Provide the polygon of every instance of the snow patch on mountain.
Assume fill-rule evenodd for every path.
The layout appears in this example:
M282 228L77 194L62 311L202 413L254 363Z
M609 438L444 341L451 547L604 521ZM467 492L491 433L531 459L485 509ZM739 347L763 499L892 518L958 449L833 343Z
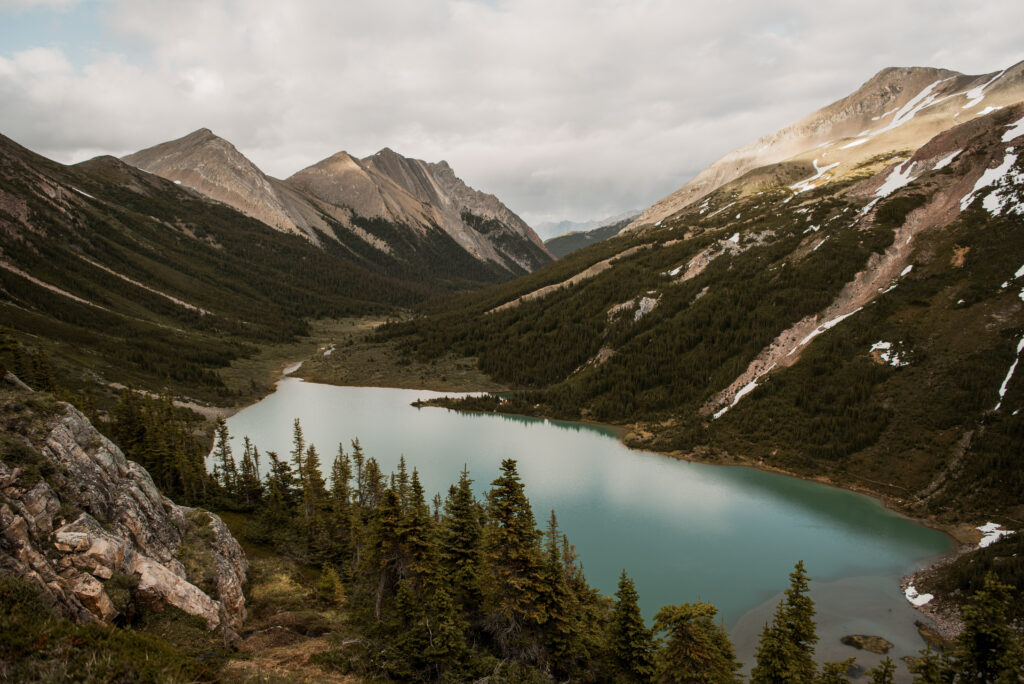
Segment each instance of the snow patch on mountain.
M1005 530L1001 524L993 522L989 522L976 528L984 535L978 544L979 548L986 548L1000 539L1000 538L1014 534L1014 530Z
M888 196L897 190L907 185L915 179L911 175L916 162L909 162L909 166L905 163L894 168L893 170L880 187L876 191L875 195L880 198Z
M1005 69L998 73L991 79L982 85L972 89L966 92L965 95L968 99L968 102L961 108L964 109L971 108L980 103L984 98L984 90L995 81L1001 77L1005 71Z
M1013 185L1024 183L1024 174L1012 171L1018 156L1008 150L1002 163L996 169L986 169L975 185L971 192L962 198L960 204L961 211L966 211L980 191L1006 179L1006 184ZM995 190L988 195L983 202L983 207L992 214L1000 214L1012 200L1012 188L1003 187ZM1011 211L1020 214L1024 209L1021 205L1010 206Z
M998 391L999 400L993 410L994 411L998 411L1001 407L1002 402L1008 387L1008 385L1014 374L1019 361L1020 354L1024 349L1024 337L1022 337L1018 343L1016 350L1017 355L1002 383Z

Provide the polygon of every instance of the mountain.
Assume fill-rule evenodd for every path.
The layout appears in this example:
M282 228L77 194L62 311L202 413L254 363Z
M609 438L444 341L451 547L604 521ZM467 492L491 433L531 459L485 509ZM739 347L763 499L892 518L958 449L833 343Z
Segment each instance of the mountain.
M545 240L572 232L583 232L593 227L595 221L586 221L578 222L566 220L556 222L552 221L535 224L534 228L539 235L544 236L551 236Z
M585 230L568 232L546 240L545 245L556 258L562 258L572 252L587 246L615 236L638 216L640 212L630 212L626 214L601 221L593 225L588 224Z
M492 195L484 194L465 185L445 162L432 164L403 157L387 148L361 161L342 151L281 181L266 175L232 145L205 128L183 137L123 157L125 162L198 191L280 231L302 234L321 247L327 239L340 243L360 259L384 263L391 260L415 265L446 274L464 265L466 255L478 263L469 266L469 277L495 280L532 271L552 259L530 227Z
M202 400L231 401L250 389L227 385L219 372L234 359L255 354L259 346L287 341L309 332L308 318L387 312L395 306L409 306L439 291L440 278L419 271L360 260L335 240L325 240L321 249L296 234L281 232L180 185L106 156L71 166L57 164L0 135L0 320L4 326L0 351L40 353L52 360L57 374L76 391L95 380L140 386L157 391L167 386ZM466 267L480 263L465 255Z
M1020 101L1024 90L1024 61L1004 70L983 75L969 76L943 69L913 67L883 69L852 94L782 129L731 152L704 170L678 190L646 210L630 225L630 229L657 223L750 171L779 163L812 165L810 176L827 167L830 177L855 173L862 162L891 150L916 150L939 132L977 116L983 115Z
M677 193L651 208L619 235L575 252L531 275L463 297L459 306L380 330L378 339L424 361L443 352L477 356L480 370L521 392L512 396L444 402L450 405L619 424L628 429L627 444L705 461L750 464L783 470L876 493L911 515L976 526L994 520L1016 528L1024 517L1024 482L1016 455L1024 451L1024 379L1016 366L1024 344L1024 105L1021 64L981 78L932 69L886 69L849 97L718 162Z

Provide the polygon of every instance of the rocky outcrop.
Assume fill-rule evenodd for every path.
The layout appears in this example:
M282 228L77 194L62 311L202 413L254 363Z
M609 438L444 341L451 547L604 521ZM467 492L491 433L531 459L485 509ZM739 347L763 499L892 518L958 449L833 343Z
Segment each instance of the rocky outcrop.
M160 494L146 470L124 456L120 449L97 431L83 414L69 404L53 403L48 418L36 416L37 429L4 435L4 444L13 447L0 454L0 571L34 582L49 594L61 614L78 621L113 621L119 612L105 587L116 576L118 585L131 584L136 602L157 609L168 604L204 619L210 630L221 626L231 630L240 626L246 615L243 587L247 565L243 551L219 518L204 511L179 506ZM181 559L186 550L207 560L202 575L215 577L215 587L204 591L192 581L198 569L186 567ZM20 392L6 398L0 410L9 412L19 405ZM30 459L13 454L15 448Z

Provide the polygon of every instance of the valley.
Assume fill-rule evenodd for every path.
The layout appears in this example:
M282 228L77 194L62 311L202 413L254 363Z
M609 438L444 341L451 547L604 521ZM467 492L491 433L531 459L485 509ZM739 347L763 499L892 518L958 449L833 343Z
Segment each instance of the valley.
M253 675L236 648L286 676L410 680L594 681L635 672L609 654L624 620L667 678L677 618L719 644L723 682L740 672L765 683L772 619L800 589L805 564L816 581L822 642L805 653L805 681L855 675L845 657L883 668L884 658L854 654L838 637L891 632L895 656L915 663L917 606L937 617L947 639L961 638L944 667L965 669L981 601L1012 643L1023 616L1024 381L1018 371L1024 327L1024 62L981 76L923 67L883 69L848 96L728 154L644 211L548 243L496 197L467 186L446 162L424 162L386 148L362 158L340 151L278 180L208 128L128 155L63 166L0 136L0 402L4 419L0 561L4 610L48 603L46 630L73 630L60 619L142 626L181 648L160 661L200 679L221 676L191 662L207 637L197 615L225 642L216 658L230 678ZM142 517L118 487L143 491L160 532L139 534ZM203 510L222 511L256 563L244 597L245 555L220 521ZM214 566L231 563L232 586L220 586ZM89 491L74 488L73 470L88 472ZM65 535L52 552L48 535L59 527ZM172 605L167 625L152 617ZM797 560L786 595L782 579Z

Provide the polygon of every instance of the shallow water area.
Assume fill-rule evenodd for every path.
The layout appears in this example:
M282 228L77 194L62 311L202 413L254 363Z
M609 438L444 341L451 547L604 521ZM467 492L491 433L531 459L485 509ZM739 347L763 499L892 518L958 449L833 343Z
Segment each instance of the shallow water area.
M285 377L274 394L228 419L236 454L241 452L241 438L248 435L263 454L270 449L285 457L292 450L292 420L300 418L307 442L316 445L327 471L340 442L348 453L353 438L390 473L404 454L410 469L417 468L428 497L445 492L466 465L479 497L487 490L503 459L514 458L541 527L555 508L560 526L576 548L591 586L613 595L622 568L635 580L645 618L650 620L660 606L700 600L716 605L727 628L735 635L739 659L750 663L757 636L798 559L805 562L819 610L820 653L831 660L853 656L870 665L877 661L837 641L844 634L876 633L897 645L889 654L896 660L924 648L912 621L921 615L902 604L899 578L951 548L949 538L894 514L869 497L824 485L749 468L714 466L678 461L656 454L628 450L608 428L554 421L409 406L415 400L439 395L428 391L319 385Z

